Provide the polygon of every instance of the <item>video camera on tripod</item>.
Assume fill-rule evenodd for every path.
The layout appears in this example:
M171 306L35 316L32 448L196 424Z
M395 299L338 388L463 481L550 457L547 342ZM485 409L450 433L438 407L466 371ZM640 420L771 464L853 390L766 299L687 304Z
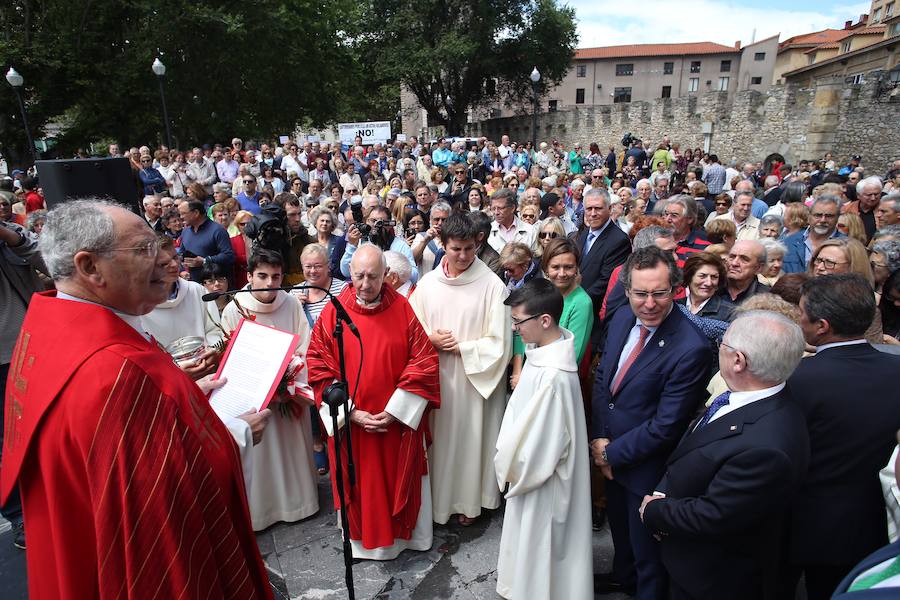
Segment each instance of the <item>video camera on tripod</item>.
M366 242L370 241L372 227L365 222L365 220L362 209L363 198L359 195L356 195L350 198L350 206L354 221L356 227L360 233L360 242Z
M268 204L262 208L259 214L253 216L244 229L246 234L252 241L254 249L259 247L279 252L282 256L286 256L286 252L290 247L290 233L284 208L274 204Z

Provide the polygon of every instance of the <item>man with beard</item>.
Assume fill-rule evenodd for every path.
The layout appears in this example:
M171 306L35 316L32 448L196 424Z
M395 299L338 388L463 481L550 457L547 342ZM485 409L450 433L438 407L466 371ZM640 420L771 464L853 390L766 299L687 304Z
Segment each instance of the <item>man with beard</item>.
M410 280L415 284L418 280L419 275L413 254L408 244L402 239L395 236L395 223L391 218L390 211L384 206L378 205L371 208L367 214L365 222L372 229L368 240L377 246L383 251L391 250L400 253L409 260L412 268L412 275ZM348 233L348 242L343 256L340 262L341 271L345 278L350 278L350 263L359 243L354 243L350 233L357 228L352 224Z
M287 200L284 207L288 228L290 249L286 251L284 275L284 285L296 285L304 281L300 257L305 246L313 241L303 223L303 208L299 199L295 197Z
M782 269L784 273L804 272L814 252L823 241L833 237L846 237L836 229L842 202L839 197L831 195L822 195L815 199L810 209L809 228L786 237L783 242L787 248Z

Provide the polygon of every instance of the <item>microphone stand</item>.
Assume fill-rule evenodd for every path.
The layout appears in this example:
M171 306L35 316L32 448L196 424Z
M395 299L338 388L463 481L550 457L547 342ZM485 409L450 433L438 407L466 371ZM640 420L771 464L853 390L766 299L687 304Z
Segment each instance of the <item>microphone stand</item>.
M346 496L343 477L343 465L341 460L342 436L338 426L339 413L342 407L347 427L346 437L347 475L351 490L356 484L350 430L349 409L349 386L346 375L346 362L344 344L344 323L361 344L360 334L346 311L334 294L325 288L304 284L292 286L283 286L279 288L245 288L205 294L202 299L206 301L214 300L223 295L230 295L243 292L263 291L270 292L275 289L289 292L296 289L315 289L325 293L336 310L336 320L333 335L337 343L339 364L339 380L326 388L322 395L323 402L328 405L331 417L335 454L335 472L343 541L343 553L345 568L345 582L347 587L349 600L355 600L355 593L352 569L353 561L348 522Z

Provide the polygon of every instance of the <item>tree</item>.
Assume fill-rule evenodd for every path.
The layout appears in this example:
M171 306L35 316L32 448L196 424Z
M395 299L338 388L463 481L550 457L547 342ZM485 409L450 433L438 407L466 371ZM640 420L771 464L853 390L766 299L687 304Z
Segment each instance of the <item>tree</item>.
M30 124L36 139L47 122L61 122L65 127L59 146L65 152L100 139L112 139L131 145L151 144L165 139L157 80L149 67L157 55L166 64L165 91L173 133L178 147L205 141L226 141L234 135L268 138L278 133L291 133L299 122L320 126L332 121L344 107L343 99L355 92L351 81L362 67L342 32L347 28L347 14L355 15L358 9L352 0L258 0L249 3L218 0L82 0L13 0L11 7L0 9L0 63L6 71L12 64L24 77ZM25 142L13 94L0 93L0 141L14 162L25 154Z
M449 136L458 134L465 124L467 111L500 100L515 102L531 97L531 84L528 77L535 65L541 73L541 90L557 85L569 69L577 41L573 8L557 5L554 0L402 0L390 2L370 1L363 15L358 45L364 54L371 57L375 71L386 80L400 82L413 93L432 121L443 124Z

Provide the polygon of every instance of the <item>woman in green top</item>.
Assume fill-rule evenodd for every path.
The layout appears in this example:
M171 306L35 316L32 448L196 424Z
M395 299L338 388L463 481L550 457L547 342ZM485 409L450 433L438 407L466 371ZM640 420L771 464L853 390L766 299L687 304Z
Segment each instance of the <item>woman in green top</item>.
M557 238L551 240L543 250L541 261L541 267L546 278L554 284L564 297L564 306L559 325L573 333L576 353L576 361L580 363L587 349L594 318L593 305L590 298L580 285L581 278L578 266L580 258L580 252L575 242L568 238ZM514 342L513 371L510 380L511 387L515 388L520 374L524 358L524 345L516 335Z

